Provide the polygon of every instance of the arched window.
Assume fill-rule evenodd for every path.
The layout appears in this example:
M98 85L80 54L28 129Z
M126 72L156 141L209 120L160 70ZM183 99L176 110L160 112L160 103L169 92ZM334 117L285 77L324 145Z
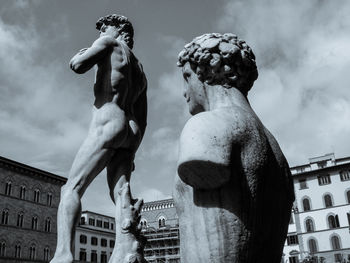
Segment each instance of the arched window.
M33 230L37 230L38 220L39 219L35 216L33 217L32 218L32 228Z
M49 247L45 247L44 250L44 259L45 261L49 261L50 255L50 251Z
M163 216L158 219L159 227L160 228L165 226L165 219Z
M19 227L23 227L23 214L21 211L19 214L18 212L17 223L18 228Z
M340 227L338 215L332 215L328 216L328 224L330 229L331 229L335 228Z
M332 236L331 239L331 245L333 250L336 250L341 249L339 237L338 239L338 236Z
M50 206L52 205L52 193L48 193L47 196L47 205Z
M350 204L350 191L349 189L346 193L347 199L348 204Z
M332 207L333 205L332 197L328 194L327 193L324 197L324 203L326 208L328 207Z
M312 219L310 218L308 218L305 222L306 230L307 232L311 232L315 231L314 223Z
M12 189L12 185L11 181L8 181L6 184L5 191L5 195L11 195Z
M29 248L29 257L31 260L35 260L36 252L36 248L34 244Z
M26 191L26 187L25 186L21 186L20 189L20 197L19 195L20 199L25 199Z
M6 255L6 242L4 241L3 240L0 244L0 257L5 257Z
M315 239L309 239L308 244L309 248L309 252L312 254L316 253L317 251L317 243Z
M8 209L6 209L2 211L1 225L2 224L7 225L8 223L8 219L9 213Z
M85 235L80 235L80 243L82 244L86 244L87 242L87 236Z
M47 218L45 221L45 231L47 232L51 232L51 222L50 218Z
M14 257L17 258L21 258L21 245L19 244L18 243L15 247L15 253Z
M33 201L39 203L40 201L40 190L39 189L35 189L34 192L34 196Z
M147 221L144 219L142 219L140 223L142 228L147 228Z
M303 210L306 211L310 211L311 209L310 200L308 198L304 198L302 202L303 204Z

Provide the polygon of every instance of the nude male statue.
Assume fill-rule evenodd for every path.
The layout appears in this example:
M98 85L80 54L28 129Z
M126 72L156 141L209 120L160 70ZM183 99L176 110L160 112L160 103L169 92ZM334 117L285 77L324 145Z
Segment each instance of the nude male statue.
M254 54L249 46L235 35L230 33L224 34L213 33L200 36L185 46L179 55L178 66L182 67L185 86L184 94L192 117L188 120L181 134L177 174L173 194L179 220L181 243L181 263L218 262L237 262L241 263L252 262L280 262L294 198L294 191L288 164L276 140L263 125L249 104L247 95L258 75Z
M92 113L92 119L88 133L75 158L68 176L67 184L62 187L60 204L58 210L58 233L57 248L52 262L73 262L72 250L75 227L80 217L81 209L81 204L80 200L86 189L96 176L106 167L110 196L116 204L116 216L120 216L121 207L117 200L123 189L129 189L129 181L133 166L134 157L143 137L146 128L147 106L147 100L146 96L147 82L141 65L131 51L133 44L133 27L126 17L114 14L103 17L97 21L96 26L100 34L98 39L93 43L91 47L82 49L71 59L70 64L71 69L81 75L95 66L95 82L94 87L95 101ZM135 204L135 211L140 211L142 200L129 203L130 207ZM128 195L130 200L130 190L125 190L123 196ZM115 247L112 258L118 254ZM124 226L125 230L129 226Z

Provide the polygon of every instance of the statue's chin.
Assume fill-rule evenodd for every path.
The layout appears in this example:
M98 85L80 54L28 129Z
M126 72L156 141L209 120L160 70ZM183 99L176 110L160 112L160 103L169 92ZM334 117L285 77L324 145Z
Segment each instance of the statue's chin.
M196 189L212 189L219 188L230 180L230 171L229 167L223 165L208 161L202 161L194 160L192 161L188 161L181 163L178 167L178 174L182 181Z

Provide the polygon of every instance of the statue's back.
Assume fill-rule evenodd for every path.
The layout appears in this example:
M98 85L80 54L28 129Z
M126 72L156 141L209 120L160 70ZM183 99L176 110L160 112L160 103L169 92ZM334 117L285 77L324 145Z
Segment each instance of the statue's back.
M184 182L177 175L174 193L174 197L179 218L181 241L181 256L182 262L276 262L280 262L282 248L287 230L294 194L288 163L274 138L261 123L253 111L248 112L238 107L230 111L222 111L220 121L228 122L230 130L223 132L232 134L231 161L230 167L231 171L230 180L221 187L214 189L195 189ZM199 137L201 132L197 131Z

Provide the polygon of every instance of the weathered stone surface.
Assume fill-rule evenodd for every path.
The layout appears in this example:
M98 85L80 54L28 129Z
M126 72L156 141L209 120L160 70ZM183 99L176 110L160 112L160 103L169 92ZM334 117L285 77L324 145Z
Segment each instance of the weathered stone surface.
M78 151L68 176L67 184L62 188L61 201L58 211L58 238L55 256L51 262L73 262L72 248L75 225L79 220L81 209L80 200L86 189L93 179L106 167L111 198L118 205L118 193L129 180L134 167L133 163L135 154L141 142L146 127L147 107L147 100L146 96L147 82L141 65L131 51L133 44L133 27L126 17L118 15L109 15L98 20L96 26L100 33L99 38L89 47L81 50L71 59L70 66L73 71L79 74L84 73L96 65L96 70L94 88L95 100L92 119L87 137ZM131 225L124 231L131 243L136 238L137 231L131 231L135 226ZM116 205L116 222L120 222L118 217L123 216ZM115 257L112 262L124 262L126 255L117 254L123 256L123 260ZM117 243L114 250L119 247Z
M180 53L178 65L182 67L184 77L186 81L184 95L188 103L189 110L193 117L188 120L181 134L177 176L173 193L179 219L181 242L181 259L182 263L211 262L280 262L294 195L293 186L288 164L276 140L263 125L251 107L246 96L258 75L255 63L255 56L248 45L231 33L222 35L215 33L197 37ZM219 66L204 57L208 55L223 62ZM207 44L203 45L209 39L215 39L216 46ZM228 74L219 74L228 70L227 66L233 70Z

